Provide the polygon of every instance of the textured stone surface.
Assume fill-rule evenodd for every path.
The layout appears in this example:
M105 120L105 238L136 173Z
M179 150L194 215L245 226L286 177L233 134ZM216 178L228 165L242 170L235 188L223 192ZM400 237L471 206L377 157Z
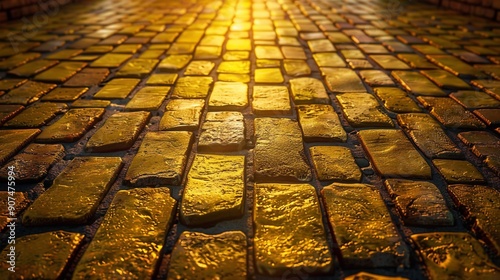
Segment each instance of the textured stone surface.
M448 188L448 192L456 204L467 219L473 223L473 228L490 246L495 252L497 256L500 255L500 227L497 218L500 213L500 209L498 207L500 200L500 193L496 190L490 187L477 185L473 186L469 185L450 185Z
M94 95L95 98L100 99L123 99L127 97L133 89L137 86L140 81L139 79L113 79L106 84L101 90Z
M346 277L345 280L409 280L409 279L404 277L390 276L381 275L363 272L362 272Z
M151 278L155 270L166 236L174 217L176 202L170 195L168 188L140 188L142 189L122 190L117 193L94 237L76 267L72 279L92 278L107 279L125 278L130 279L142 279Z
M245 83L231 82L216 82L212 91L208 104L210 110L238 110L242 109L248 105L248 87Z
M445 126L449 128L463 128L465 129L484 128L485 124L483 123L476 117L470 112L466 110L459 104L452 99L447 97L418 97L419 102L420 102L426 107L430 109L430 113L440 122Z
M252 106L253 112L257 115L262 116L285 115L291 114L290 98L288 88L284 86L253 86L253 95Z
M378 87L374 88L374 92L377 97L381 100L384 107L388 110L396 113L400 113L421 112L420 108L404 91L398 88L390 87Z
M463 156L460 150L446 134L441 127L430 115L423 113L416 114L399 114L397 118L400 125L410 137L420 150L429 158L459 158Z
M344 93L342 94L337 94L336 97L340 104L343 112L350 125L354 127L368 127L372 126L381 127L393 127L394 125L391 119L382 111L381 107L373 95L366 93Z
M18 181L36 181L41 179L46 175L49 168L64 156L64 147L59 144L50 145L42 144L29 144L25 150L18 154L1 169L0 170L0 178L7 180L8 178L8 167L12 165L15 169L15 179Z
M74 159L54 181L51 187L44 192L24 213L22 219L23 224L28 226L51 225L70 224L77 225L86 223L93 215L102 199L115 179L122 165L121 159L117 157L79 157Z
M284 118L257 118L254 123L255 125L255 136L256 142L254 152L254 171L257 182L278 181L299 181L306 182L312 180L312 175L305 156L301 133L299 126L295 121Z
M67 112L59 119L44 129L37 138L37 142L47 143L62 142L74 142L81 138L92 126L100 120L104 113L105 109L93 108L79 108L75 109L71 109Z
M202 126L198 144L198 151L203 152L225 152L242 150L245 144L245 128L242 114L238 112L208 112L205 121Z
M321 191L327 212L329 221L335 234L335 238L341 252L341 263L347 267L393 267L409 265L409 255L408 248L402 240L393 224L386 206L380 196L379 192L369 185L361 184L343 184L335 183L326 187Z
M166 107L166 111L161 119L159 126L159 130L190 130L188 131L196 130L199 125L201 113L206 101L202 99L174 99L169 101Z
M398 210L403 219L405 225L416 226L454 226L454 221L453 214L448 209L444 200L438 188L432 183L425 181L414 181L398 179L389 179L384 182L391 196L392 196Z
M16 130L0 130L0 164L2 164L16 153L29 142L40 133L40 129L20 129Z
M330 105L311 104L313 105L301 105L297 106L297 111L300 125L303 133L304 141L309 142L333 141L344 142L347 140L347 136L341 124L338 116Z
M394 178L418 178L431 179L431 170L429 166L416 150L411 143L400 130L384 129L378 129L376 130L363 130L358 133L362 144L372 161L376 169L383 177Z
M80 246L84 238L83 234L63 231L53 231L42 233L29 235L17 238L15 246L17 259L14 274L7 270L9 267L7 254L10 252L10 246L7 246L2 252L2 257L1 267L4 272L1 279L55 279L61 277L66 266L73 257Z
M214 80L210 77L195 77L189 76L187 77L183 77L179 78L173 92L172 96L178 98L205 98L208 94L210 88Z
M496 267L489 259L481 244L468 233L456 232L435 232L431 233L414 234L410 237L416 245L421 257L425 263L426 267L431 279L444 279L448 280L455 279L484 279L492 280L497 279L500 272L500 268Z
M419 96L419 95L428 96L446 96L447 94L421 74L417 72L405 71L394 71L390 74L398 81L400 85L413 94Z
M340 92L340 93L355 92L365 92L366 90L361 80L357 74L353 70L345 68L322 68L324 79L327 85L329 90L335 93Z
M127 149L131 147L146 124L150 116L149 112L138 111L140 112L118 112L109 117L103 125L92 136L87 143L85 149L90 152L108 152Z
M329 104L330 101L322 82L313 78L306 77L302 78L290 79L290 86L293 99L296 105L297 104L317 103L324 104Z
M153 111L158 110L161 105L166 98L171 87L165 86L148 86L139 90L125 106L125 110L130 111Z
M247 258L246 248L247 244L245 235L239 231L230 231L212 235L196 232L183 232L178 239L172 252L168 279L240 279L242 280L247 279L247 270L246 266Z
M4 124L5 127L24 128L35 128L40 127L46 124L58 114L64 111L68 107L62 103L57 103L45 102L43 103L37 103L29 107L24 110L19 114Z
M174 185L180 184L183 175L188 153L190 149L189 146L192 140L192 133L179 131L163 131L159 132L150 132L146 134L139 149L130 166L125 177L125 182L133 186L138 187L161 185L167 184Z
M362 174L355 162L355 161L349 149L344 147L336 146L314 146L309 149L313 163L317 173L319 180L331 180L341 182L360 182Z
M191 227L214 223L221 221L239 217L243 215L244 205L244 172L245 156L209 155L197 154L195 158L192 166L187 176L187 182L183 194L180 210L180 218L183 223Z
M14 104L27 105L39 100L41 96L42 96L57 86L55 84L41 83L39 82L29 81L19 87L12 90L7 93L0 96L0 104Z
M469 162L465 160L439 159L434 159L433 163L444 178L448 183L479 183L484 182L484 178L480 172Z
M258 272L273 275L281 275L291 269L301 269L317 273L329 272L333 267L331 255L326 241L324 228L319 207L319 202L314 189L311 185L303 184L256 184L255 189L256 198L254 202L255 211L253 219L255 232L254 245L256 268Z

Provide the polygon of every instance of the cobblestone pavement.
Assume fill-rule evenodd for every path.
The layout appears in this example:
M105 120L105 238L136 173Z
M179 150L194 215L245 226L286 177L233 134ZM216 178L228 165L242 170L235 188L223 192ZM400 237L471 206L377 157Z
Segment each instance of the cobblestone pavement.
M500 279L500 24L409 1L295 0L84 1L65 7L47 7L46 12L0 26L0 158L2 182L0 220L2 235L0 279L467 279ZM10 252L15 252L15 274L7 270L12 266ZM15 181L15 193L6 186Z

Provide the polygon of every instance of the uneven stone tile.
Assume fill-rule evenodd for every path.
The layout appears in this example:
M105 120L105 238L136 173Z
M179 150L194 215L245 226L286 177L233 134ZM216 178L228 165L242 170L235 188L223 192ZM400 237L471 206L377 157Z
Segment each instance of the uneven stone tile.
M439 87L447 89L469 89L471 88L466 82L450 73L444 70L422 70L421 73L439 86Z
M217 81L232 82L249 83L250 81L250 75L246 74L237 74L223 73L219 73L217 79L219 80Z
M186 130L191 131L196 130L199 125L200 118L202 110L205 104L205 101L201 99L173 99L167 104L165 112L160 122L159 126L159 130Z
M382 102L384 107L388 110L396 113L400 113L421 112L420 107L409 97L408 97L407 93L400 89L395 87L378 87L374 89L375 94Z
M30 52L26 53L19 53L9 57L1 61L0 62L0 69L5 70L9 70L22 65L41 56L41 54L33 52Z
M422 226L426 227L431 226L454 226L454 221L453 215L446 205L446 203L437 187L432 183L424 181L415 181L396 179L389 179L385 181L385 185L393 199L405 225L416 226Z
M192 75L205 76L210 74L215 65L216 64L210 61L201 61L197 60L190 62L190 63L187 67L184 73L184 75Z
M458 138L465 144L469 146L480 145L496 145L500 144L500 138L499 138L487 131L467 131L469 132L464 132L458 133Z
M369 54L385 54L390 52L382 45L374 44L373 44L359 44L357 45L364 53Z
M416 54L398 54L397 57L409 65L413 68L420 69L437 69L438 67L434 64L430 62L424 57L420 55Z
M360 182L362 174L353 157L349 149L345 147L337 146L314 146L309 149L313 163L317 173L319 180L326 181L332 180L338 182Z
M73 88L59 87L54 89L47 94L42 97L41 100L43 101L47 101L66 102L73 101L77 99L86 92L87 92L88 88L84 87L85 88Z
M29 205L30 201L26 195L22 192L18 191L13 193L13 195L7 191L0 191L0 209L2 209L0 213L0 231L3 231L11 221L16 221L10 218L14 216L18 217L18 213L20 213ZM9 209L9 197L14 197L15 205L10 206L14 208ZM6 165L5 172L1 175L5 174L5 181L9 180L8 179L8 168ZM14 170L17 176L19 169ZM5 266L5 270L9 269ZM5 252L4 256L8 254Z
M372 69L374 68L370 61L369 61L365 59L348 59L347 61L349 65L349 67L355 70L362 69Z
M243 215L244 207L245 186L244 183L245 156L207 155L197 154L194 160L191 168L187 176L187 182L184 190L180 208L180 218L183 224L192 227L215 223L240 217Z
M252 108L255 115L262 116L285 115L291 114L291 110L289 94L287 87L283 86L253 86L253 93Z
M140 44L121 44L119 45L113 49L112 53L125 54L134 54L143 46Z
M411 238L415 244L419 253L420 257L424 262L431 279L442 279L446 280L459 279L484 279L493 280L497 278L500 272L500 268L493 264L479 242L468 233L456 232L435 232L431 233L412 234Z
M18 105L0 105L0 125L4 123L16 115L24 109L24 106Z
M58 62L57 60L53 60L37 59L39 60L32 61L25 64L9 71L8 73L14 75L22 77L29 77L41 72L57 64Z
M209 92L210 88L213 83L213 77L199 77L187 76L179 78L174 88L172 96L174 98L206 98Z
M157 85L161 86L162 85L173 85L177 79L178 75L179 74L173 73L153 73L153 74L149 76L148 80L146 81L146 85Z
M157 59L134 58L130 60L117 72L115 76L117 77L140 78L144 77L151 73L159 62Z
M338 67L342 68L346 66L346 64L342 58L337 54L335 53L316 53L312 55L318 67Z
M133 159L125 177L124 181L128 184L134 187L141 187L159 185L179 185L182 179L189 149L193 136L191 132L177 131L162 131L160 132L148 132L144 138L136 155Z
M379 275L365 272L360 272L358 273L344 278L344 280L409 280L408 278L392 276Z
M166 98L171 87L167 86L147 86L142 88L137 92L135 94L127 104L125 107L125 110L130 111L153 111L158 110L161 105Z
M283 59L283 56L278 46L256 46L254 50L257 59Z
M213 89L208 102L209 110L240 110L248 106L248 87L246 84L237 82L215 82Z
M469 90L471 91L458 91L450 94L450 97L459 103L463 106L469 109L490 108L500 108L500 101L487 94L483 92Z
M232 61L249 60L250 58L250 52L248 51L226 51L222 57L224 61Z
M330 40L326 39L321 39L317 40L308 40L307 43L312 53L330 52L334 52L335 50L335 48Z
M259 68L280 68L281 66L281 60L262 59L257 59L256 63L256 67Z
M416 99L426 107L430 109L430 113L440 122L447 128L459 128L470 129L485 128L485 124L483 123L476 117L470 112L466 110L459 104L452 99L447 97L426 97L420 96Z
M340 104L344 115L352 127L367 127L371 126L384 127L393 127L394 125L391 120L383 111L373 95L366 93L345 93L341 94L337 94L336 97Z
M287 75L293 77L307 76L311 74L311 70L309 66L306 61L300 60L291 60L288 59L284 60L284 68Z
M57 86L54 84L49 84L31 81L29 81L19 87L9 91L9 92L0 96L0 104L16 104L27 105L39 100L39 98Z
M411 68L406 64L395 57L391 55L370 55L369 58L373 60L381 67L386 70L403 70Z
M447 94L421 74L417 72L405 71L392 71L392 76L407 90L415 95L432 96L447 96Z
M105 110L101 108L84 108L80 109L71 109L64 114L60 119L44 129L37 138L36 141L42 143L53 143L60 142L69 143L74 142L81 138L93 125L99 121L104 114Z
M434 159L433 163L444 178L448 183L481 183L485 181L483 175L469 162L465 160L439 159Z
M94 214L99 204L108 191L114 180L120 171L122 164L121 158L117 157L77 157L71 161L65 169L55 179L51 187L39 196L34 202L24 213L22 219L23 225L32 226L65 225L78 225L86 223Z
M0 170L0 177L6 181L8 178L8 166L15 166L16 181L24 182L27 181L37 181L46 176L49 168L63 157L65 153L63 145L57 144L53 145L39 144L30 144L24 151L18 154L1 169Z
M330 103L330 100L323 84L320 80L314 78L306 77L300 78L290 79L290 85L293 99L295 104L307 104L311 103L328 104Z
M255 69L255 74L254 78L256 83L283 83L284 79L282 74L280 70L280 68L265 68L261 69Z
M448 192L465 217L473 223L473 230L477 233L489 244L497 256L500 254L500 229L496 218L500 212L498 208L498 203L500 199L500 193L495 189L490 187L477 185L473 186L469 185L450 185L448 188Z
M219 234L212 235L196 232L183 232L180 236L175 245L172 252L168 276L168 280L179 279L196 279L200 278L205 279L219 279L226 278L243 280L247 278L247 270L246 266L247 260L247 244L245 234L239 231L227 231Z
M500 109L479 109L472 112L477 116L484 122L488 125L491 126L500 126Z
M111 53L107 53L97 59L90 64L91 67L112 68L116 68L123 64L126 60L130 59L132 56L131 54Z
M457 58L451 55L444 54L442 55L427 55L428 59L444 69L457 76L462 77L470 77L483 78L487 78L487 75L478 69L477 69Z
M414 178L431 179L431 170L429 166L419 153L415 149L411 143L400 130L390 129L375 129L371 130L363 130L358 133L362 144L368 154L374 165L376 170L384 177L389 178Z
M64 49L57 52L49 54L50 55L45 56L46 59L57 60L67 60L82 53L82 50L76 49Z
M7 272L10 265L8 262L9 258L10 246L7 246L2 252L2 256L1 269L5 271L3 279L56 279L62 276L65 268L76 253L84 238L83 234L63 231L48 232L28 235L17 238L15 246L16 250L15 273Z
M400 114L397 118L402 129L404 129L419 149L428 157L432 159L437 158L462 158L463 156L460 150L446 134L439 124L430 115L423 113L418 113L414 114Z
M23 84L29 80L27 79L15 78L11 78L5 79L0 80L0 91L3 91L10 90L19 86Z
M23 147L36 137L40 133L39 129L17 129L13 130L0 130L0 164L2 164L11 157L15 154Z
M220 57L221 53L222 50L220 45L218 46L207 46L199 45L196 49L194 56L195 59L216 59ZM223 39L224 41L224 37L222 37Z
M368 85L373 86L392 86L395 84L394 83L390 77L382 71L378 70L363 70L359 72L359 73L361 77Z
M298 123L290 119L284 118L256 118L254 122L255 130L254 169L255 178L257 182L278 181L296 181L307 182L312 179L311 171L306 159L302 139L302 135Z
M420 44L416 45L412 45L411 47L417 51L425 55L438 55L445 54L445 52L439 48L437 48L437 47L425 44Z
M307 58L303 48L302 47L286 46L281 47L281 48L283 55L286 59L291 59L306 60Z
M297 106L298 119L300 124L305 142L320 142L324 141L345 142L347 139L347 135L341 124L338 116L331 105L310 104L312 105L301 105Z
M245 128L243 116L240 112L208 112L204 123L203 123L199 138L198 147L198 152L225 152L238 151L243 149L245 144Z
M128 149L132 146L149 119L151 113L140 111L138 112L118 112L107 118L106 122L96 131L86 144L85 149L89 152L108 152Z
M94 95L94 98L101 99L123 99L127 97L139 83L141 81L138 79L113 79L106 84L103 88Z
M307 184L255 184L254 214L253 219L255 232L254 245L255 263L257 272L274 276L283 275L287 271L297 269L301 271L313 271L317 274L330 272L333 266L332 259L327 243L318 200L314 187Z
M158 70L161 72L176 72L180 70L186 66L191 60L192 59L192 55L169 55L160 62L158 66Z
M34 105L27 108L10 120L4 124L4 127L32 128L40 127L46 124L58 114L62 112L67 109L67 105L63 103L56 103L44 102L42 103L35 103Z
M386 206L379 193L373 186L362 184L343 184L335 183L323 188L321 192L330 224L335 234L335 238L341 252L341 263L347 268L388 267L409 266L409 249L398 234Z
M111 103L110 101L104 100L83 99L80 99L73 102L70 107L73 108L104 108L108 107Z
M340 92L340 93L349 92L366 92L366 89L363 84L361 80L358 76L353 70L344 68L322 68L323 75L326 83L330 91L335 93Z
M170 197L170 192L168 188L144 188L119 191L114 198L100 226L85 252L76 266L72 279L96 278L101 279L115 279L119 278L134 279L147 279L152 277L155 270L169 229L173 221L175 214L176 201Z
M62 62L35 76L34 79L38 81L47 82L52 82L61 83L66 81L73 76L87 65L87 63L79 62Z

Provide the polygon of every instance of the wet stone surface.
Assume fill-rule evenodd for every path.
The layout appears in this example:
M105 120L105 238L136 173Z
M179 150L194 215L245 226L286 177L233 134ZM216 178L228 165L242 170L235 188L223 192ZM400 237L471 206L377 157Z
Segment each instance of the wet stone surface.
M294 279L440 279L498 279L500 262L497 214L500 183L500 55L499 24L491 19L499 8L495 1L439 1L255 0L41 1L51 7L58 1L58 12L28 14L35 1L6 1L0 4L0 179L0 250L9 250L9 217L16 217L16 273L10 273L2 257L0 279L240 279L263 280ZM426 256L411 234L448 235L447 231L474 236L440 237ZM16 198L15 213L8 213L9 196ZM15 178L15 194L6 188ZM482 247L492 260L482 257Z

